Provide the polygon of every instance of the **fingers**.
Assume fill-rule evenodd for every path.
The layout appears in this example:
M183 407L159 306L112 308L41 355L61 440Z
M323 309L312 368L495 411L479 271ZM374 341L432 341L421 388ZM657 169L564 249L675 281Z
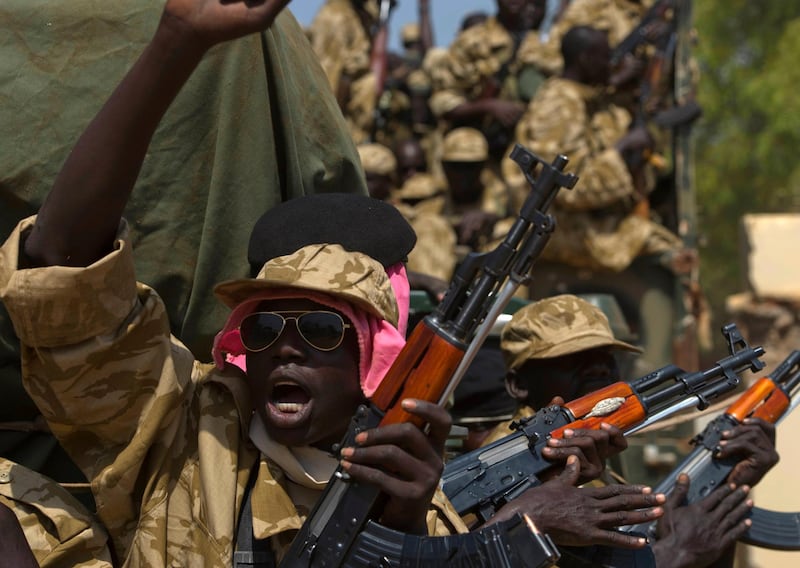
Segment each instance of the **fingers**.
M578 483L580 476L580 460L575 456L568 456L566 460L566 464L564 468L554 479L566 485L574 486Z
M593 536L592 540L595 544L600 545L612 546L629 549L637 549L642 548L647 545L647 540L643 537L637 536L623 532L610 530L611 531L597 531Z
M402 401L402 406L404 410L421 418L429 424L429 432L428 437L432 446L438 449L443 450L451 429L452 423L452 419L448 411L439 405L427 401L414 399L407 399Z
M668 509L674 509L680 506L685 502L690 486L690 477L685 473L680 473L676 481L674 488L667 498L666 505Z

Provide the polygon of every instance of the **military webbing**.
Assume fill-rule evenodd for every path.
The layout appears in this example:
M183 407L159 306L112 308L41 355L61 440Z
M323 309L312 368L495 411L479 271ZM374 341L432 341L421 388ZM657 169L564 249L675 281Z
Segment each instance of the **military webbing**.
M272 568L276 566L275 558L268 539L256 539L253 531L252 508L251 500L252 492L258 477L259 464L257 461L248 479L239 516L239 521L237 525L236 549L234 553L233 568Z

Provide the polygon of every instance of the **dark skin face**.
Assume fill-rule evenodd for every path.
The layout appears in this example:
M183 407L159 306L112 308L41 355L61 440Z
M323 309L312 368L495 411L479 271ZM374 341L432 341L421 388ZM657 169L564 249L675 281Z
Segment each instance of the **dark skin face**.
M252 394L254 409L265 425L271 438L285 446L300 446L311 445L327 451L335 443L340 442L358 405L364 400L359 381L359 352L356 332L352 327L346 330L343 342L337 349L327 352L319 351L307 343L299 334L294 321L290 320L286 324L283 333L273 345L261 352L247 352L247 372ZM258 311L319 310L336 311L310 300L299 299L265 301L259 305Z
M554 398L559 396L568 401L613 383L619 379L619 369L611 351L605 346L568 355L546 359L531 359L516 370L509 373L506 383L509 394L516 399L534 408L543 408Z
M393 185L391 177L387 175L374 173L375 172L366 172L366 180L369 193L371 197L381 200L386 200L390 196Z
M459 204L471 204L480 202L483 192L483 186L480 179L480 174L485 165L485 162L443 162L442 164L451 197L454 203Z
M417 173L425 172L427 168L425 153L417 140L405 140L399 144L395 152L397 163L397 169L401 184Z
M586 50L580 57L580 65L581 79L583 83L591 85L607 85L609 81L611 73L610 61L611 57L611 49L606 35L602 33L598 33L594 39L591 48Z

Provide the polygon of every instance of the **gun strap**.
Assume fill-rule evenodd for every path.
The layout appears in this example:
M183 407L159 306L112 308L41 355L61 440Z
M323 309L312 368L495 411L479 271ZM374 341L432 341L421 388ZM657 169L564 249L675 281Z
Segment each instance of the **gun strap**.
M233 559L233 568L276 568L275 558L268 539L256 539L253 530L251 496L258 477L259 464L257 460L248 479L239 516L236 540L236 547Z

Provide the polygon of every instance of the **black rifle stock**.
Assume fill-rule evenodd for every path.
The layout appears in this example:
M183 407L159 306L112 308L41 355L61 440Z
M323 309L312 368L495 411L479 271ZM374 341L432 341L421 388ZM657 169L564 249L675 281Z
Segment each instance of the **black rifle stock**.
M400 403L404 398L416 398L443 404L458 382L491 328L491 324L523 282L527 282L533 264L554 229L554 219L545 213L560 187L573 187L578 178L563 171L568 159L560 155L549 165L524 148L517 145L510 155L523 170L532 187L528 197L511 229L501 244L489 253L471 255L459 268L444 298L435 311L416 326L408 341L369 402L359 408L342 443L351 446L358 432L385 424L411 422L423 427L417 418L402 409ZM282 568L293 567L352 566L364 529L369 526L374 533L386 497L373 486L353 482L342 469L338 468L280 564ZM551 558L555 549L540 546L540 553ZM474 536L464 535L464 540L489 538L489 533ZM413 559L404 559L402 565L413 565ZM518 542L509 533L507 542Z

